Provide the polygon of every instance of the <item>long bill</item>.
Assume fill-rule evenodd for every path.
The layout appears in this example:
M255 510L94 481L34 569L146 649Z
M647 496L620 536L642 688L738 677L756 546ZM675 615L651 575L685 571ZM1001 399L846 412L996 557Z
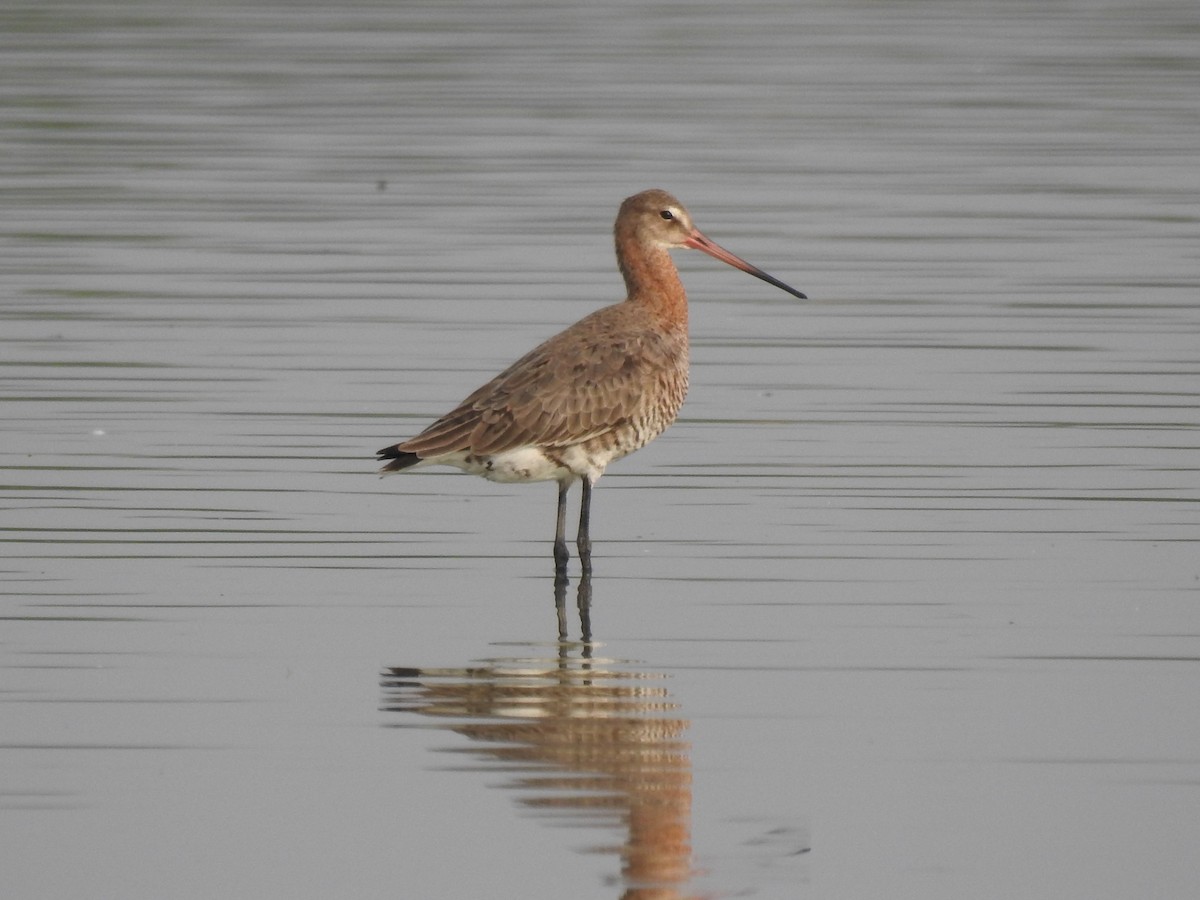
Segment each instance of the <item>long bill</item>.
M717 259L756 277L785 291L800 299L808 299L806 295L737 256L709 239L696 229L684 242L684 246L702 251Z

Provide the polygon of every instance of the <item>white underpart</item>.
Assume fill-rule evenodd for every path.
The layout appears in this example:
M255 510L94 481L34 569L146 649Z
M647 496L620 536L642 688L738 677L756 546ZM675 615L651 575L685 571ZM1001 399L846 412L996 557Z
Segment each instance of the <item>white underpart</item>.
M578 444L553 451L560 463L536 447L526 446L491 454L476 455L463 451L422 460L411 468L439 465L455 466L470 474L480 476L497 483L517 483L547 481L572 482L579 478L586 478L593 483L602 475L607 464L622 453L587 451Z

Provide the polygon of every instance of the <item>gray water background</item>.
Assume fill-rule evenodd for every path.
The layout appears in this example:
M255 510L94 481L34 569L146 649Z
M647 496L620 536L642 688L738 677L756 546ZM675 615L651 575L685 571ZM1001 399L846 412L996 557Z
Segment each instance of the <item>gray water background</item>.
M22 898L400 897L1189 898L1200 877L1200 6L1183 0L1039 2L450 3L48 2L0 9L0 836L4 895ZM537 341L621 294L608 231L621 198L652 185L675 191L710 236L810 295L804 304L696 253L676 254L692 303L692 389L681 420L656 443L612 467L596 489L591 647L557 640L550 557L553 487L492 485L447 470L377 480L373 450L415 432ZM649 828L683 875L645 886L626 872L638 813L668 794L675 839ZM586 762L577 723L624 722ZM640 689L597 699L595 675Z

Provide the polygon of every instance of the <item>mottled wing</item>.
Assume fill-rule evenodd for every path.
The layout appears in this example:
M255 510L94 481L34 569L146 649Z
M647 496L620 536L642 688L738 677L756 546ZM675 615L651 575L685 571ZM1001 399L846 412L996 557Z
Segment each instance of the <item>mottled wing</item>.
M463 451L475 454L495 453L524 446L562 447L583 442L634 422L665 420L662 428L674 418L687 387L686 331L663 332L641 321L641 312L625 304L600 310L526 354L419 435L396 446L396 450L425 458Z

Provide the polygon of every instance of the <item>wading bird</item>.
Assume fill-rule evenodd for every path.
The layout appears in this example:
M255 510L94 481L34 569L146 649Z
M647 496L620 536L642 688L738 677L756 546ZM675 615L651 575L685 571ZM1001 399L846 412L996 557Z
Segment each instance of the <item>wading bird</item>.
M805 295L712 242L696 228L688 211L670 194L658 189L641 192L622 202L614 227L617 262L627 287L626 300L593 312L523 356L418 435L378 451L382 475L429 465L449 465L496 482L557 481L558 497L554 556L558 573L564 575L569 555L565 535L566 500L569 487L578 480L583 485L577 544L584 573L591 573L589 523L592 488L610 463L648 444L675 420L688 388L688 311L686 294L668 250L683 248L697 249L805 300Z

